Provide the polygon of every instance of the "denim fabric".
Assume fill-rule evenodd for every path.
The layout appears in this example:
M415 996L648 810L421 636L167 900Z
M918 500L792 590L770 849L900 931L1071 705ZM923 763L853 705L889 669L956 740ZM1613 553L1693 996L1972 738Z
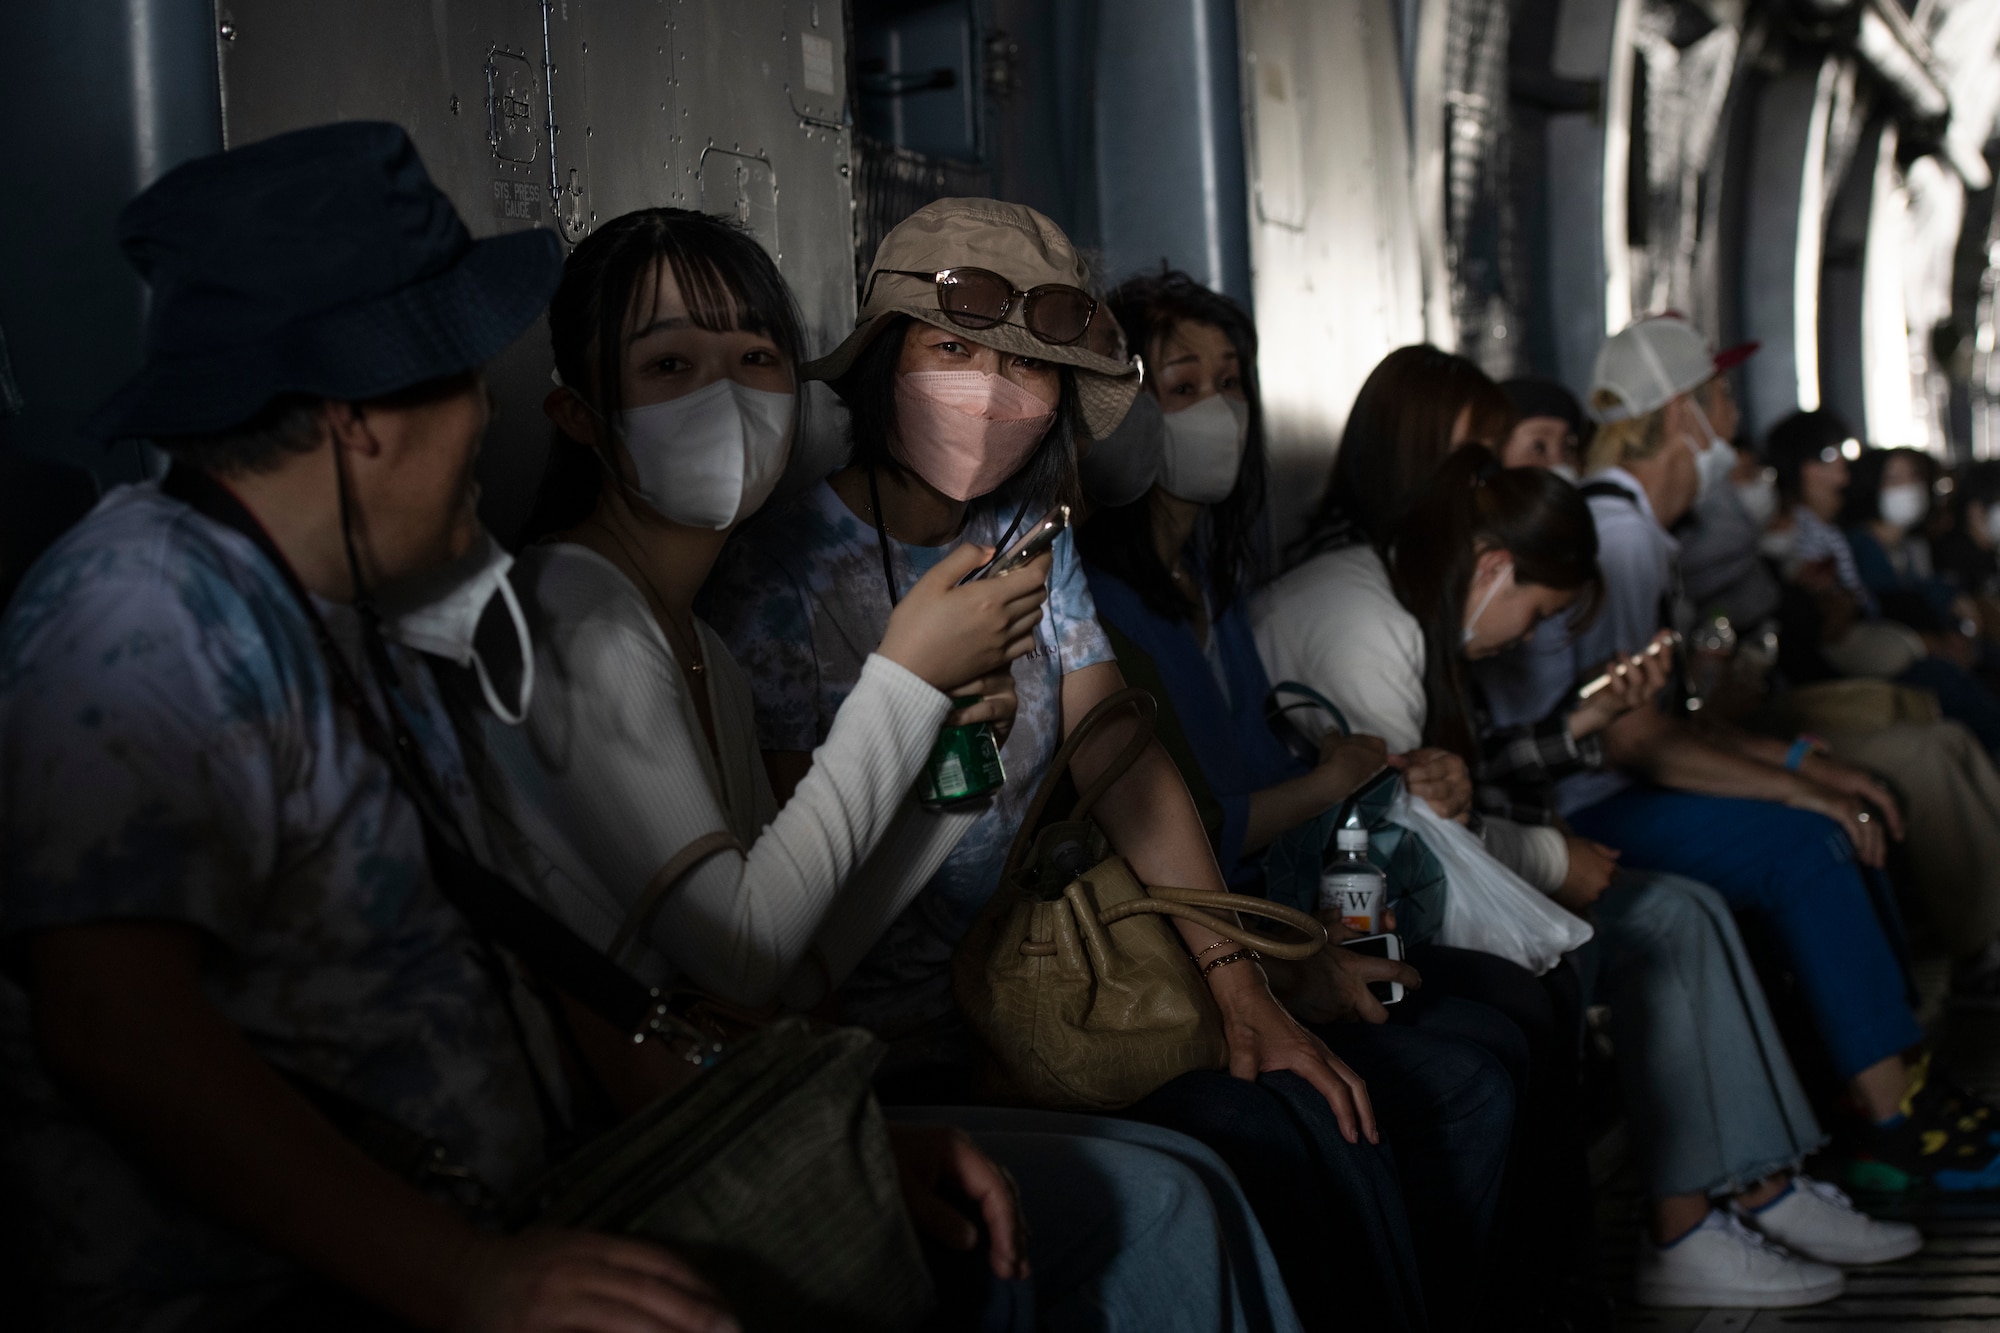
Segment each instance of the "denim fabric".
M1015 1176L1032 1231L1033 1285L1045 1306L1042 1327L1054 1329L1218 1329L1238 1333L1288 1333L1300 1329L1270 1247L1234 1176L1217 1154L1184 1135L1149 1124L1068 1113L980 1107L901 1107L886 1112L893 1122L957 1125Z
M1546 1312L1550 1297L1597 1289L1596 1240L1585 1136L1578 1113L1583 1009L1578 971L1570 960L1541 977L1496 955L1432 944L1418 944L1406 951L1425 984L1392 1012L1392 1023L1415 1025L1425 1036L1449 1035L1471 1040L1494 1057L1511 1079L1517 1107L1489 1261L1474 1284L1497 1309Z
M1679 873L1713 887L1733 909L1749 913L1770 929L1795 973L1837 1075L1844 1080L1916 1043L1923 1036L1906 999L1906 976L1842 829L1827 817L1767 802L1716 797L1637 786L1569 816L1577 833L1622 849L1625 867Z
M1383 1131L1382 1145L1345 1142L1323 1096L1297 1075L1279 1071L1248 1083L1216 1070L1181 1076L1124 1113L1181 1130L1210 1144L1234 1170L1266 1231L1302 1322L1309 1328L1454 1329L1469 1323L1467 1268L1489 1243L1512 1123L1513 1101L1507 1073L1479 1047L1447 1035L1343 1024L1320 1031L1366 1081Z
M1784 1048L1726 902L1708 886L1669 874L1622 872L1595 908L1602 958L1597 997L1609 1003L1625 1104L1651 1196L1736 1193L1778 1170L1792 1168L1825 1140Z
M1298 1075L1282 1070L1246 1082L1220 1070L1181 1075L1121 1114L1193 1136L1213 1149L1233 1170L1266 1233L1301 1322L1309 1329L1352 1328L1397 1333L1428 1328L1420 1271L1394 1155L1388 1146L1346 1142L1323 1096Z
M1515 1111L1512 1082L1501 1061L1474 1041L1452 1034L1351 1022L1317 1029L1334 1053L1364 1079L1384 1140L1394 1152L1433 1329L1471 1328L1480 1285L1468 1281L1488 1252L1502 1192Z

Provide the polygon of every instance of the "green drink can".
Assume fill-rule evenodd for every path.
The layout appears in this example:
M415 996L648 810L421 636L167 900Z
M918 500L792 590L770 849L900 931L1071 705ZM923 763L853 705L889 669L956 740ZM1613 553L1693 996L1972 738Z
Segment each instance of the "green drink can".
M991 796L1004 785L1006 778L993 726L989 721L944 727L918 781L918 801L927 809L945 809ZM952 699L954 709L967 708L979 702L979 695Z

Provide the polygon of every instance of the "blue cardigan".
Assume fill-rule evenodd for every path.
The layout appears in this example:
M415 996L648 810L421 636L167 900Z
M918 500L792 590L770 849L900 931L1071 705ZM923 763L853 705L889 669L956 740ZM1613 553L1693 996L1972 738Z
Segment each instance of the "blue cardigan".
M1262 872L1262 855L1242 856L1251 793L1303 774L1307 769L1275 738L1263 716L1270 684L1250 631L1246 597L1238 597L1214 621L1210 630L1228 687L1227 699L1190 624L1156 615L1125 581L1086 560L1084 566L1098 614L1150 657L1170 697L1162 702L1174 710L1207 784L1225 813L1217 860L1231 886L1245 886Z

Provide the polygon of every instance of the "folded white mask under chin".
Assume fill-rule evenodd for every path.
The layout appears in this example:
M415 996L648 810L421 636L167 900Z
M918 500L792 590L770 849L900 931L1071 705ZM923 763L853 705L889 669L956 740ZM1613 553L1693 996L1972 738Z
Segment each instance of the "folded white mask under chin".
M1188 408L1164 415L1165 439L1159 485L1169 494L1192 503L1213 504L1226 498L1234 489L1244 452L1248 422L1247 404L1218 393Z
M375 597L384 635L397 643L474 670L487 704L501 721L519 726L528 712L534 684L533 646L524 612L507 575L515 559L483 527L473 547L456 560L381 590ZM505 623L488 616L497 606L505 615ZM515 686L504 690L502 680Z
M637 475L638 490L647 505L668 520L696 528L726 529L752 514L767 500L784 472L791 440L796 395L755 389L725 378L676 399L625 410L621 421L622 435Z

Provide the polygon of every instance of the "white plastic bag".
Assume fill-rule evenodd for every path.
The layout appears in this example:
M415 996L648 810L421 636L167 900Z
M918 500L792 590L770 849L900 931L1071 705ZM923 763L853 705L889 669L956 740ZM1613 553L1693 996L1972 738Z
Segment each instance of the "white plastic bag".
M1563 955L1592 938L1593 927L1548 899L1496 859L1469 829L1438 816L1426 802L1399 788L1388 810L1388 819L1419 836L1445 871L1447 884L1442 925L1435 940L1441 944L1492 954L1516 963L1539 975L1555 967Z

